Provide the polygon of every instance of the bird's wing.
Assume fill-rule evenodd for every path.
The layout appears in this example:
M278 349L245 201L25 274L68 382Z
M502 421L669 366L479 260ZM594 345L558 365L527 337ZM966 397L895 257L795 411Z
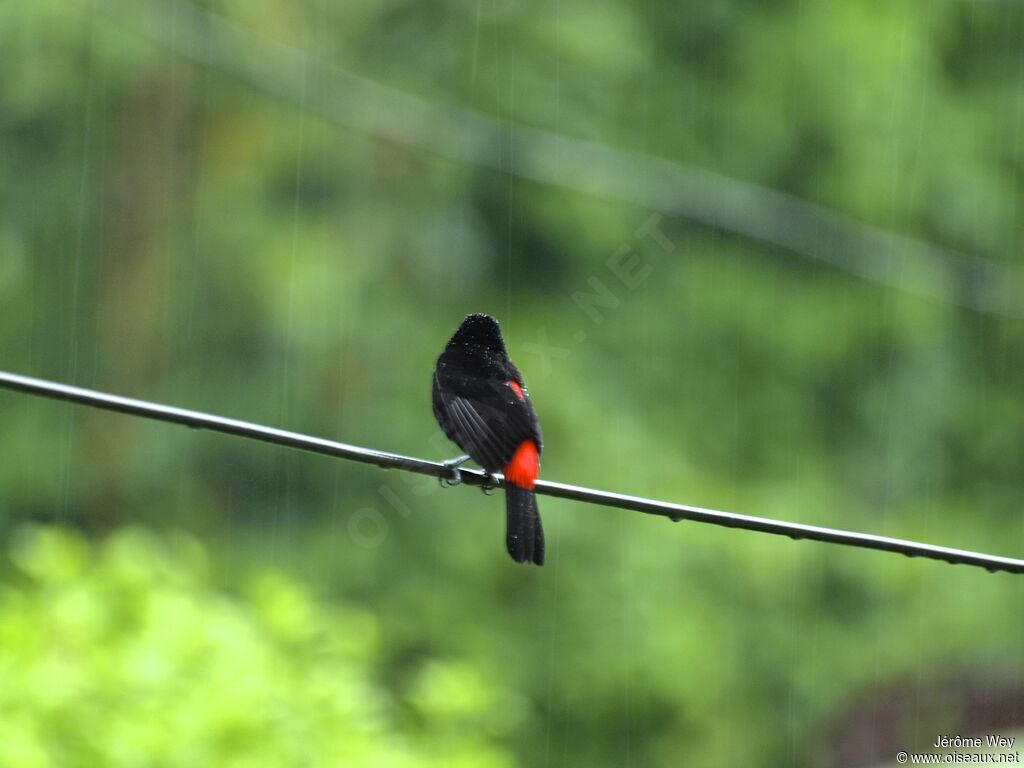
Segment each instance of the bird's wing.
M491 471L503 470L523 440L534 439L539 452L542 446L540 430L536 415L525 391L516 392L508 383L487 379L461 379L458 388L434 386L449 417L454 440L479 464Z

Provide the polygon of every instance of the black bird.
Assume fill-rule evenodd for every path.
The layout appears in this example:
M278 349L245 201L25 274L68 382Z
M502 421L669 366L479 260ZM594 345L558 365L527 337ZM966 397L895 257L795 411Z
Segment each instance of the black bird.
M544 536L533 489L538 474L542 440L541 429L520 372L508 357L497 320L485 314L470 314L464 320L438 359L433 376L432 391L433 412L444 433L467 454L445 463L453 469L453 482L459 482L458 466L470 458L491 474L500 471L504 473L506 498L506 544L508 552L516 562L542 565L544 560Z

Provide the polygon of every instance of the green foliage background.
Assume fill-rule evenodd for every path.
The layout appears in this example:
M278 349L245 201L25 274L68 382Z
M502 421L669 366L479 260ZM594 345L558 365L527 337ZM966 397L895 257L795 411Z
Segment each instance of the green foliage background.
M545 426L544 477L761 515L1019 555L1024 551L1020 273L1024 10L1018 3L845 1L718 3L284 2L134 3L39 0L0 6L0 346L4 368L414 455L452 456L429 414L429 372L442 345L468 310L498 315ZM824 765L851 711L899 685L923 696L935 680L1022 677L1024 581L1008 576L541 499L550 555L545 569L518 568L503 555L501 497L217 436L6 394L0 395L0 765L767 765ZM645 206L503 174L530 127L651 155L785 192L875 227L988 259L1007 298L1000 314L964 308L983 286L975 269L890 265L881 282L669 214L656 223L673 248L634 234L654 213ZM475 147L480 165L379 134L390 118L346 73L495 120L502 140ZM955 700L898 736L922 747L965 715ZM616 298L596 322L572 299L598 279ZM626 245L643 280L628 287L608 263ZM450 147L474 138L407 121L399 126Z

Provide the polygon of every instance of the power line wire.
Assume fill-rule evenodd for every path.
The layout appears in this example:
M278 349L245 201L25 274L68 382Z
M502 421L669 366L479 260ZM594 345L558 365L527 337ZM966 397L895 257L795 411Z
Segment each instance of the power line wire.
M511 174L524 179L636 205L771 245L895 289L995 315L1024 318L1024 269L873 227L846 215L786 193L638 151L625 150L521 124L511 124L457 106L441 104L316 60L303 50L260 37L233 22L187 2L126 3L115 0L80 0L181 56L225 72L278 99L299 103L304 76L319 84L302 102L302 108L344 127L402 145L415 147L454 161Z
M199 429L204 429L348 460L442 478L449 477L451 470L442 463L375 450L229 418L0 371L0 387L16 391ZM785 536L794 539L807 539L985 568L991 572L1024 573L1024 560L869 534L795 523L649 499L538 479L534 491L539 494L666 517L674 521L686 520ZM488 478L482 470L462 469L462 482L474 486L484 485Z

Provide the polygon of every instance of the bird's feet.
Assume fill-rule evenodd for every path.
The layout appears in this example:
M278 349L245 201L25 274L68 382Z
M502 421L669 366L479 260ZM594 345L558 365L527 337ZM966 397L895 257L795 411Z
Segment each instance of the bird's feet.
M470 455L462 455L455 458L442 462L443 466L450 470L450 477L440 476L438 479L441 487L453 487L461 484L461 474L459 467L464 463L470 459Z
M485 495L491 495L495 488L499 487L499 480L495 474L485 470L485 479L480 488Z

